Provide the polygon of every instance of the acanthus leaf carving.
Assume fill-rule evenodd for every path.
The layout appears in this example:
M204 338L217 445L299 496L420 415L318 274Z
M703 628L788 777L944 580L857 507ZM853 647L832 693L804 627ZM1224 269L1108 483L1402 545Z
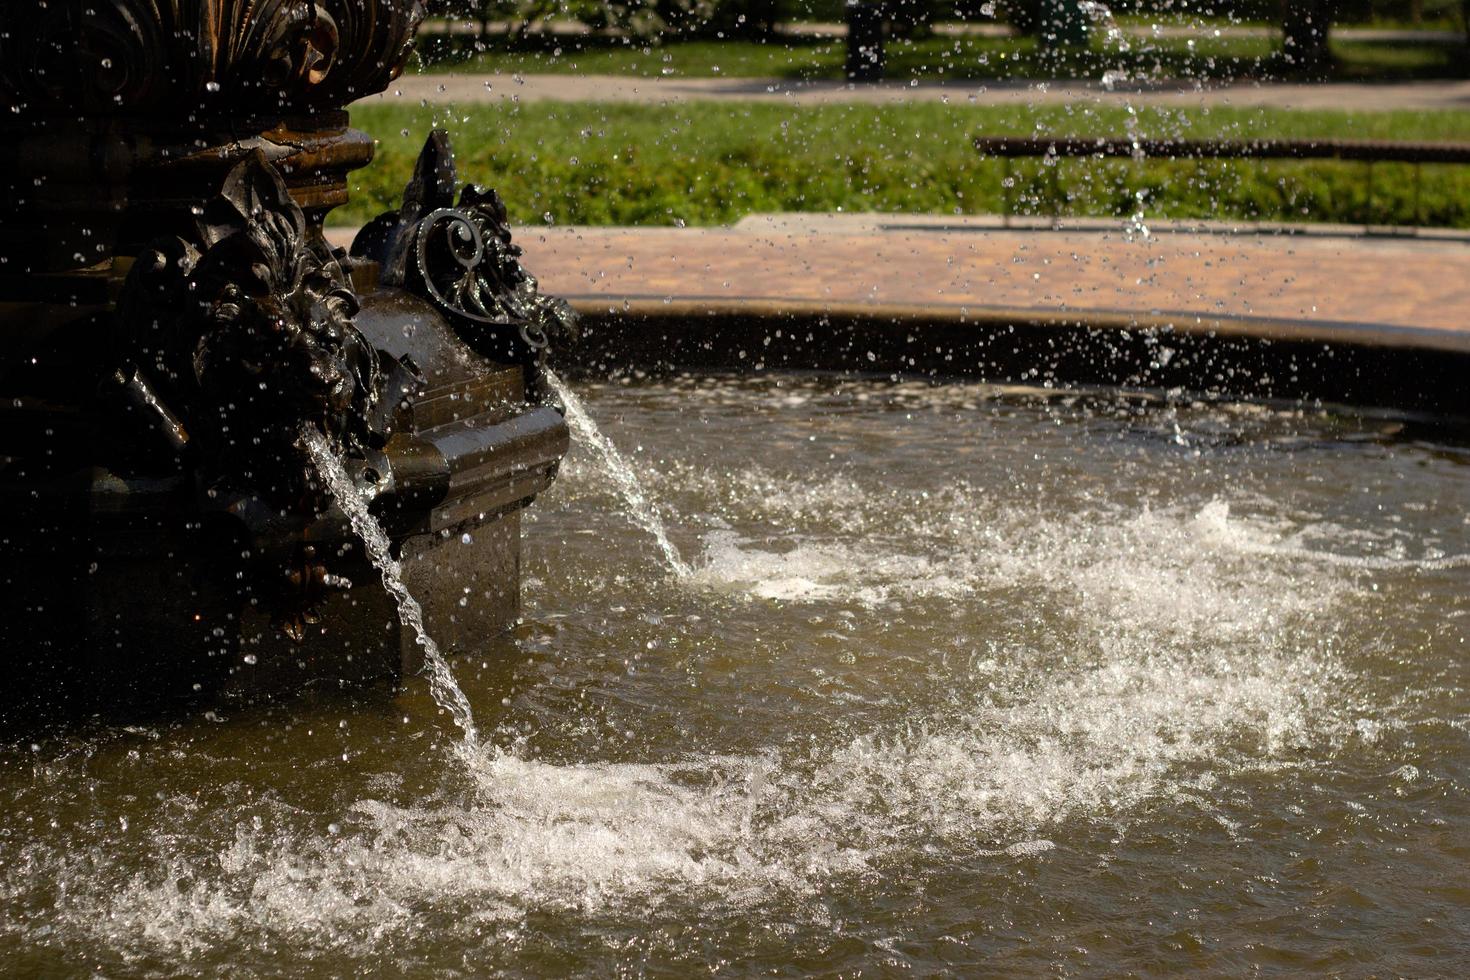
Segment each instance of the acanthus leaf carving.
M252 489L279 503L300 501L306 484L305 466L292 449L303 422L317 426L343 452L359 454L384 442L388 420L381 398L390 362L363 337L352 322L359 304L338 261L318 236L309 235L301 209L296 206L278 172L258 153L231 169L218 195L205 206L190 235L161 241L137 259L125 284L119 312L132 337L126 357L148 376L200 445L206 470L226 483Z

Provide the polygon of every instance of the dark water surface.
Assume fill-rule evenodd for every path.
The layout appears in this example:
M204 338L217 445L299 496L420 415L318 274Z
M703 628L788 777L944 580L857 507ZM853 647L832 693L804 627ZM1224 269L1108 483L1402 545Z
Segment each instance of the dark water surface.
M695 575L679 582L661 569L653 541L628 523L602 474L577 452L527 521L524 625L453 664L488 742L471 772L448 751L457 731L417 679L402 691L319 692L277 709L222 706L175 723L72 735L0 749L0 973L73 975L468 974L983 971L1023 974L1330 969L1346 974L1464 975L1470 964L1470 452L1378 421L1241 406L1167 406L1100 398L1041 398L976 386L709 380L581 388L593 413L635 462Z

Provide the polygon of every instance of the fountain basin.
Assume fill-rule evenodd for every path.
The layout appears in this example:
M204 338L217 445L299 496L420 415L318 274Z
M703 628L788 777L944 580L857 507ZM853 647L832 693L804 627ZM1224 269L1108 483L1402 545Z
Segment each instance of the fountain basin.
M1209 396L1361 405L1460 418L1470 415L1460 383L1470 349L1465 314L1470 309L1465 234L1453 231L1150 221L1151 235L1126 236L1116 222L1084 219L1057 221L901 215L757 215L723 228L553 227L539 230L526 246L546 285L575 304L588 323L583 345L565 353L588 371L727 370L851 371L909 378L955 379L1057 386L1109 386Z
M653 375L684 371L772 371L871 374L905 379L964 380L1070 388L1108 387L1198 397L1344 405L1402 412L1461 426L1470 421L1470 393L1458 381L1470 367L1470 333L1377 324L1304 322L1282 319L1097 311L1046 312L1025 308L984 309L892 304L846 304L796 300L716 301L697 299L632 301L612 306L593 298L575 297L585 328L583 343L566 358L592 377L613 372Z
M1470 832L1464 676L1470 461L1463 444L1352 413L1002 387L767 375L578 384L588 410L626 452L694 574L671 577L651 536L631 523L597 458L577 445L525 522L523 622L452 662L486 740L471 766L460 765L458 732L417 680L397 692L314 690L287 703L22 743L0 759L0 800L24 828L0 837L0 971L172 974L183 956L198 971L364 973L401 967L449 973L763 972L882 973L899 957L913 973L1200 973L1349 968L1399 975L1452 974L1470 931L1460 908Z

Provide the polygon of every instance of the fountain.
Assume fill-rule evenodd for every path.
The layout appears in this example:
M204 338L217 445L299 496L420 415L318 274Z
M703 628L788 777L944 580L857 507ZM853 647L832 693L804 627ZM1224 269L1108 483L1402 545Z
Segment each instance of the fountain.
M419 7L403 0L15 0L1 7L0 284L0 496L0 651L0 976L355 975L1368 973L1457 976L1470 946L1466 663L1470 560L1465 341L1459 335L1172 316L1015 318L1014 311L893 310L851 300L752 306L597 301L558 370L584 372L575 393L541 359L565 348L573 318L526 273L494 192L461 186L446 135L429 133L402 202L334 251L320 226L372 149L340 106L387 83L406 54ZM124 724L37 725L197 690L236 695ZM423 669L392 696L349 681ZM323 678L293 698L246 698Z
M0 633L7 660L7 720L112 709L200 691L258 692L294 688L318 676L353 681L420 669L424 649L397 616L362 548L297 439L307 423L388 531L406 585L425 599L424 624L449 648L502 631L518 610L519 514L553 479L569 438L561 412L541 404L541 355L573 327L569 306L541 294L521 263L496 193L459 183L447 137L432 132L400 208L370 223L347 253L326 244L323 217L347 199L348 173L371 162L374 141L349 126L346 103L383 89L403 68L424 9L416 0L281 0L249 5L216 0L22 0L0 9L0 127L0 319L7 339L0 357L3 588L11 599Z

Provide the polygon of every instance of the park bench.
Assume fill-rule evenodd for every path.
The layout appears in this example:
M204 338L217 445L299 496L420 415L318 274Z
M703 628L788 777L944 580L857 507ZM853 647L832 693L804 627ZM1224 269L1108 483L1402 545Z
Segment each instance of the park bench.
M1415 216L1421 225L1420 191L1423 165L1470 165L1470 142L1421 142L1333 139L1138 139L1111 137L1029 137L1001 135L976 137L973 144L983 156L1007 161L1004 199L1006 218L1014 213L1011 191L1013 175L1008 161L1030 158L1057 162L1064 158L1101 160L1109 158L1181 160L1200 159L1239 160L1335 160L1365 163L1366 167L1366 208L1371 215L1373 203L1373 166L1382 162L1415 165ZM1057 166L1051 169L1056 208L1062 202Z

